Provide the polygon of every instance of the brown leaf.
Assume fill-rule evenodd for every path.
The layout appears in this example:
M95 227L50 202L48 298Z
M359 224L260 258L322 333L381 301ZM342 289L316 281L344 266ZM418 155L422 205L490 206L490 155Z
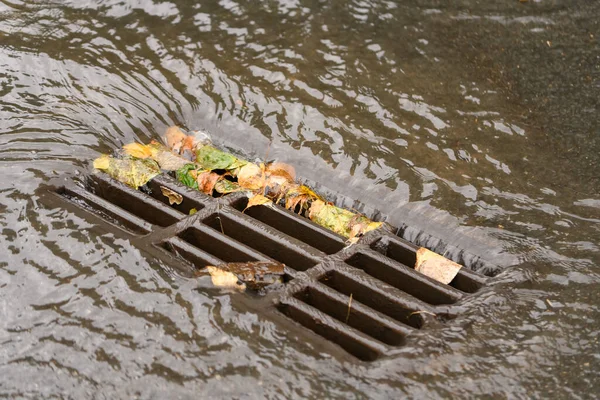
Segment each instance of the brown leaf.
M313 202L317 200L321 200L323 199L308 187L304 185L292 185L288 189L285 195L285 207L293 212L299 204L300 206L299 214L306 208L309 201Z
M261 205L265 205L272 204L272 201L268 198L262 195L258 194L256 194L249 198L249 200L245 209L241 212L245 212L245 210L251 207Z
M289 182L293 182L296 178L295 171L294 167L288 164L283 163L279 162L274 162L266 165L265 171L268 175L272 176L276 176L284 178Z
M265 183L264 164L260 166L252 163L248 163L240 168L239 172L237 176L238 180L238 184L243 188L251 191L260 190L264 187Z
M178 205L182 203L183 199L182 195L173 191L173 190L163 186L160 186L161 191L164 196L168 198L170 206L171 205L176 204Z
M207 267L209 272L213 277L217 276L224 280L220 285L234 288L238 288L243 283L248 288L254 290L258 290L272 284L282 283L285 272L285 268L284 264L274 261L250 261L248 262L237 262L222 264L215 267L211 266ZM233 275L237 278L235 281Z
M415 266L415 270L435 280L444 284L449 284L456 276L462 266L440 255L425 248L421 247L417 252L417 258Z
M207 171L198 174L196 179L198 183L198 189L204 193L210 195L212 195L215 185L222 177L222 176L214 172Z

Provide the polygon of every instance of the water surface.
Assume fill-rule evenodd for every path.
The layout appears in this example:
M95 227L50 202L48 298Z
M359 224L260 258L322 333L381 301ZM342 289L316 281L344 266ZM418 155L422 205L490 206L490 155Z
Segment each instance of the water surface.
M126 0L44 2L1 0L0 5L0 306L0 393L7 397L197 398L210 396L363 398L472 396L586 398L599 389L599 335L600 151L598 105L600 94L600 8L595 2L556 0L479 2L475 1L314 1L286 0L259 2ZM451 254L459 247L496 265L493 285L465 304L465 313L453 326L420 336L397 355L368 365L339 358L245 306L244 299L182 277L74 213L40 205L40 185L80 178L90 171L90 160L127 142L156 140L170 124L209 131L215 142L252 159L267 157L292 163L302 177L322 183L342 203L406 228L405 237Z

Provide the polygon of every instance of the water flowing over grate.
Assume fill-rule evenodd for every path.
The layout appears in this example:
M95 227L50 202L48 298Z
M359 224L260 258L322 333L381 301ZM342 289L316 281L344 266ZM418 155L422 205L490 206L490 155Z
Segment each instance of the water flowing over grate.
M186 276L193 276L194 272L207 266L233 262L262 261L274 260L285 264L285 283L279 291L277 301L270 306L280 318L293 320L292 327L308 329L339 346L360 360L371 361L391 353L409 340L412 333L445 323L457 315L449 307L476 292L486 284L488 278L464 267L449 285L444 285L414 270L417 246L384 229L368 232L356 245L346 246L344 238L282 207L256 206L245 210L248 200L244 194L237 193L222 197L212 197L186 187L167 174L152 179L142 190L135 190L101 173L90 176L83 187L74 183L48 192L46 204L83 211L108 230L125 236L139 249L176 267ZM170 205L160 188L167 188L181 195L182 203Z

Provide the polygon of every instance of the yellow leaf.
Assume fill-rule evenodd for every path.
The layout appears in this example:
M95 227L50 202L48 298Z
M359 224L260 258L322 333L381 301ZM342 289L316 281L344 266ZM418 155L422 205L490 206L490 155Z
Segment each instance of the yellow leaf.
M123 149L126 154L134 157L143 159L148 158L152 156L152 150L149 146L134 142L123 146Z
M243 211L244 213L246 209L247 209L254 206L272 204L272 201L268 198L262 195L257 194L250 197L246 207Z
M182 203L183 199L182 195L173 191L173 190L163 186L160 186L161 191L164 196L168 198L170 206L171 205L176 204L178 205Z
M93 163L93 167L100 170L106 170L109 168L111 157L107 155L101 155L101 156L95 159Z
M456 276L462 266L434 252L422 247L417 252L417 258L415 266L415 270L435 280L444 284L449 284Z
M374 222L362 215L328 204L321 200L314 200L309 210L309 218L314 222L336 233L349 239L350 244L356 243L358 237L372 230L379 228L383 224L380 222Z
M215 286L225 288L242 290L242 291L246 289L246 285L243 283L238 283L239 281L238 277L234 274L214 266L206 266L207 269L211 276L212 282Z

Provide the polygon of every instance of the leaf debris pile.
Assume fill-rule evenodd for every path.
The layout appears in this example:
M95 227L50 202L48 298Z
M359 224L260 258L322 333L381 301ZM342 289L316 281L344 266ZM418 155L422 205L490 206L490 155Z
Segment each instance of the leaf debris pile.
M304 216L348 239L349 243L355 243L360 236L381 226L382 222L374 222L363 216L338 207L328 202L308 187L296 182L296 174L293 166L280 162L267 162L253 163L242 159L214 147L206 137L185 134L180 128L174 126L167 129L164 139L165 145L154 140L148 144L132 143L126 145L114 156L103 155L94 161L94 167L107 173L116 179L136 189L144 185L162 171L174 171L178 181L189 187L210 195L225 195L235 192L246 192L249 200L246 209L259 205L270 206L277 204ZM163 193L172 205L181 203L176 193L164 189Z

